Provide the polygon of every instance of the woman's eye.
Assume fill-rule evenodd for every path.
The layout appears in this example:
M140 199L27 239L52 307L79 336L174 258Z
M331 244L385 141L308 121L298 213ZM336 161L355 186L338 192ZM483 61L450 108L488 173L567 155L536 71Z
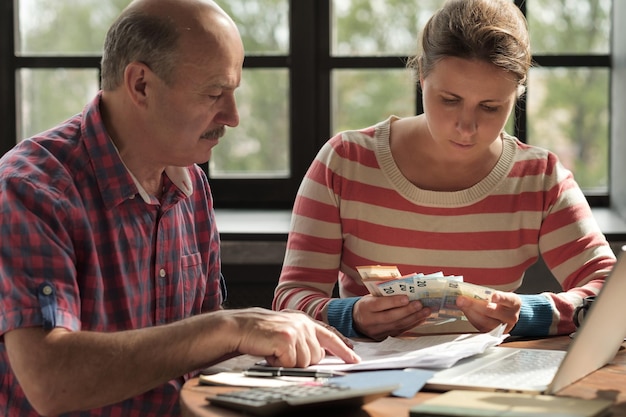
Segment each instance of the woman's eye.
M495 106L490 106L484 105L482 106L485 111L493 113L493 112L497 112L499 109L499 107Z

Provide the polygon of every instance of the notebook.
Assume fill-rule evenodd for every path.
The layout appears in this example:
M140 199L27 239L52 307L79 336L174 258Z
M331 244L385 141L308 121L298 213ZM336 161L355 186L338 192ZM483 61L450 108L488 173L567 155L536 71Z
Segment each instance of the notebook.
M623 247L616 264L595 301L587 313L583 322L569 346L567 351L556 351L499 346L490 348L482 354L463 359L450 368L438 372L426 382L425 388L439 391L458 390L468 390L514 392L540 394L552 394L602 367L613 359L623 342L626 334L626 258Z
M412 406L409 410L409 417L484 417L488 416L497 417L602 417L610 415L613 402L607 399L586 399L549 395L518 393L507 393L460 390L453 390L431 398L419 404Z

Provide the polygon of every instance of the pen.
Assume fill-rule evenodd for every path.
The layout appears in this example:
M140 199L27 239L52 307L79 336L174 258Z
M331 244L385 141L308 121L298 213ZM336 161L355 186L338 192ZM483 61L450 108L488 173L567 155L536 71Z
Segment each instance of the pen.
M282 376L299 377L327 378L346 374L342 372L317 370L298 368L272 367L264 366L253 366L243 371L243 375L251 377L278 377Z

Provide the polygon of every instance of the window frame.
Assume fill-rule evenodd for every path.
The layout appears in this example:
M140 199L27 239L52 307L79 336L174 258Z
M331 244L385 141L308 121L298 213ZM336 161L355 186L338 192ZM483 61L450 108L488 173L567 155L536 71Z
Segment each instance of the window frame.
M290 51L288 55L256 56L246 56L243 68L285 68L289 71L290 93L289 115L290 119L290 175L286 178L210 178L216 208L267 209L290 209L301 180L320 147L335 133L331 131L332 88L331 81L332 69L391 69L404 68L407 56L379 56L345 57L331 55L331 0L289 0ZM0 2L0 58L4 63L0 68L0 119L5 127L5 133L0 140L0 156L15 145L18 130L17 93L16 73L23 68L96 68L100 72L100 56L15 56L15 20L18 0ZM612 51L603 55L533 55L536 65L545 68L563 67L572 68L583 67L607 68L612 71ZM522 142L526 142L526 103L522 97L515 111L515 134ZM610 207L611 180L609 176L609 193L585 193L591 207ZM415 114L422 113L420 89L416 86ZM524 0L514 0L524 14L527 6ZM208 164L202 164L208 174ZM611 102L609 97L608 105L611 112ZM609 142L609 149L613 148L613 144Z

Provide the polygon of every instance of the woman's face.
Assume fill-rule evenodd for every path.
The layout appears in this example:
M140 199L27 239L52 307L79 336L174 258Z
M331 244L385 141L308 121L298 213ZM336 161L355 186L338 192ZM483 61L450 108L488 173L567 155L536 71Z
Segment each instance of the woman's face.
M484 61L447 57L438 62L426 77L420 79L422 88L424 109L429 131L435 143L441 147L447 160L467 161L484 154L495 143L504 127L516 100L517 82L511 74L492 64Z

